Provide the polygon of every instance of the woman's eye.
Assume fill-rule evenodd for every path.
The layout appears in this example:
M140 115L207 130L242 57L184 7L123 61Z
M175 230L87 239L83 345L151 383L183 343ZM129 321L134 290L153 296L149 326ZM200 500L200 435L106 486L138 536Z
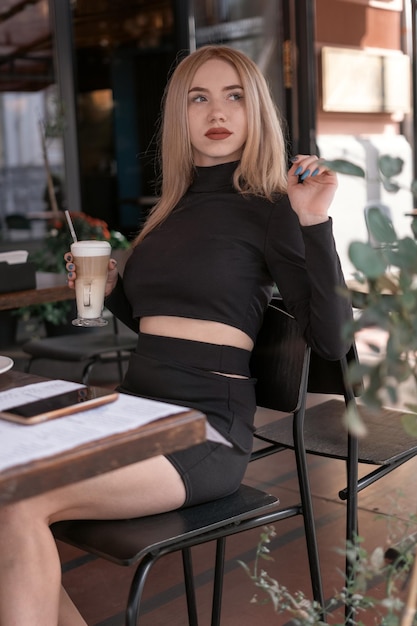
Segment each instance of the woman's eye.
M242 99L243 99L243 94L239 92L237 93L231 93L229 96L229 98L233 101L238 101Z
M192 98L192 102L202 102L206 101L206 97L202 95L197 95Z

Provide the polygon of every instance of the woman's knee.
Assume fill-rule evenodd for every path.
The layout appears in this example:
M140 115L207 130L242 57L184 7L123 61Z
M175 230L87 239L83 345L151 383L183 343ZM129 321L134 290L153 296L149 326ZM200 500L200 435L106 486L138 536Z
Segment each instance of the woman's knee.
M0 507L0 532L7 532L5 533L17 532L21 529L22 531L27 530L29 519L33 520L33 516L29 512L27 504L23 501Z
M44 502L36 498L29 498L4 506L0 506L0 527L10 526L16 529L20 527L27 529L34 526L37 523L44 523L49 524L49 517L50 513Z

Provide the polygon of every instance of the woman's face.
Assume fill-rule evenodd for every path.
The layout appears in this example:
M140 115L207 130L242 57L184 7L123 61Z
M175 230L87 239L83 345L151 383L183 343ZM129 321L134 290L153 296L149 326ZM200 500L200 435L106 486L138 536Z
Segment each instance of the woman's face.
M188 117L194 162L198 166L209 166L239 160L241 157L244 145L247 139L247 116L243 88L238 74L232 65L225 61L218 59L211 59L203 64L195 73L188 95Z

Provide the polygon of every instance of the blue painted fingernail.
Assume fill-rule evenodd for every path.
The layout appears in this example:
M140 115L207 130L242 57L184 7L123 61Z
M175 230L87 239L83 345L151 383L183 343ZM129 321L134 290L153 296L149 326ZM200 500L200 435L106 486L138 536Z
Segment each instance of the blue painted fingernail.
M300 175L302 171L302 167L300 166L299 166L294 173L295 176Z
M68 265L68 270L73 270L74 268L74 263L73 265L72 263Z
M70 279L73 278L73 272L69 272L68 274L68 278Z
M304 173L300 176L301 180L305 180L310 174L310 170L308 169L306 169Z
M316 176L319 172L319 168L316 168L311 175L312 177Z
M294 163L298 161L298 156L294 156L290 157L290 162Z

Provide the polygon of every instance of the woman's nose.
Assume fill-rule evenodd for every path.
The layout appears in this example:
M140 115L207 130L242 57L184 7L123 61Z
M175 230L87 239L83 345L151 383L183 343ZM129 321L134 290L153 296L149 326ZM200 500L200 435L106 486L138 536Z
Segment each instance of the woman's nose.
M210 121L225 121L226 117L223 108L217 105L213 105L209 113L209 117Z

